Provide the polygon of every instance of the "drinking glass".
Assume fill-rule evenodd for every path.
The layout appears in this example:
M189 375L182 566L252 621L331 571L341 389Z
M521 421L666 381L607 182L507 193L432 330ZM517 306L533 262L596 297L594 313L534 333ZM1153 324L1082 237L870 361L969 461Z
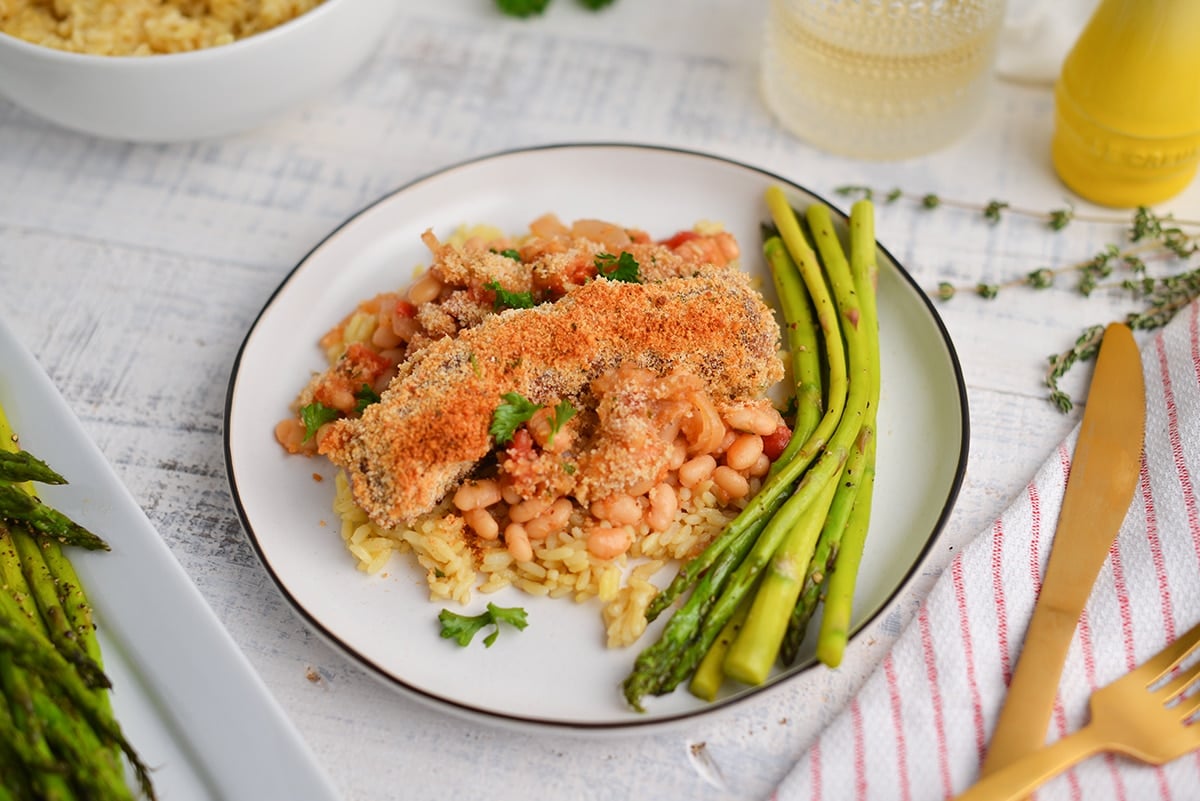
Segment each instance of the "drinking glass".
M761 65L761 82L764 102L786 129L819 148L837 154L870 159L902 159L934 151L962 136L981 115L991 84L997 37L1004 18L1005 0L770 0Z

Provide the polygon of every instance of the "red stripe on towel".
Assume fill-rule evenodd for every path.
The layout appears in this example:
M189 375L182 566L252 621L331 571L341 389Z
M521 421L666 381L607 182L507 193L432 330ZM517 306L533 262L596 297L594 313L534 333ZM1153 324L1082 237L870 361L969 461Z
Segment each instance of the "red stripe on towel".
M897 775L902 801L911 801L911 792L907 761L907 747L903 724L901 695L899 689L899 684L891 652L883 659L883 667L888 690L893 726L895 733L897 769Z
M953 585L959 614L960 632L963 645L967 679L971 703L977 753L978 758L982 762L986 748L986 739L982 699L976 676L972 635L969 623L969 611L961 559L955 559L951 566Z
M1118 606L1119 617L1121 621L1121 634L1126 657L1126 669L1131 670L1136 666L1132 659L1134 637L1133 632L1133 616L1122 556L1118 545L1115 541L1109 548L1109 557L1112 569L1115 595ZM1096 689L1093 682L1092 689Z
M1160 534L1147 461L1143 458L1141 463L1140 478L1141 497L1143 502L1147 541L1150 551L1160 595L1161 610L1164 630L1168 642L1175 639L1174 613L1173 605Z
M1009 646L1006 601L1003 577L1003 548L1005 536L1002 521L998 519L993 523L991 565L994 600L996 608L998 649L1001 661L1002 677L1006 686L1010 684L1012 673L1012 663Z
M813 745L809 752L811 781L810 794L811 801L821 801L822 795L822 780L820 740L818 739Z
M1200 304L1192 303L1189 308L1190 315L1189 320L1189 330L1193 368L1197 384L1200 385Z
M950 798L954 795L950 773L949 758L944 715L944 704L938 680L938 672L931 629L926 606L922 605L918 613L922 649L931 698L939 769L943 790L943 797Z
M1034 484L1030 484L1027 490L1030 503L1031 521L1030 556L1030 568L1035 600L1040 594L1042 581L1041 560L1040 553L1041 549L1042 519L1042 514L1039 491ZM1069 477L1070 465L1070 454L1060 447L1059 453L1064 474L1064 478Z
M1159 335L1154 342L1159 362L1164 400L1168 422L1168 436L1187 515L1188 524L1196 554L1200 559L1200 512L1198 512L1196 499L1189 472L1185 461L1182 441L1179 428L1178 409L1176 405L1163 337Z
M868 801L868 787L865 750L863 717L857 698L853 698L850 703L850 710L854 743L854 762L856 798L860 801Z

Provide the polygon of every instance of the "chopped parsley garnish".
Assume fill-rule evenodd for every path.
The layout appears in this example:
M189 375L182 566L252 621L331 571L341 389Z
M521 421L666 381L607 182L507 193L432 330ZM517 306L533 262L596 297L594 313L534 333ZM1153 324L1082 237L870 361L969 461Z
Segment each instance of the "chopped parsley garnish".
M551 434L549 440L552 444L555 435L570 419L576 415L578 410L568 401L564 400L554 407L553 414L551 418Z
M494 410L489 432L498 444L504 444L510 441L518 428L530 420L535 413L544 408L543 404L535 404L519 393L511 392L502 395L502 403ZM579 412L569 401L563 400L554 407L550 420L551 431L548 442L553 442L553 438L566 423Z
M511 392L502 395L502 403L494 410L489 432L498 444L505 444L511 440L516 430L530 419L543 406L532 402L519 393Z
M517 17L527 17L543 13L549 4L550 0L496 0L497 7L505 14Z
M514 249L494 250L490 251L499 255L504 256L513 260L520 262L521 260L519 251Z
M549 5L550 0L495 0L497 6L502 13L517 17L527 17L542 14ZM598 11L612 4L613 0L579 0L580 5L591 11Z
M484 647L490 647L497 638L501 622L505 622L522 631L528 624L526 611L519 607L503 608L489 602L485 611L475 616L462 615L444 608L437 616L441 626L440 634L442 638L453 639L462 647L469 645L476 633L486 626L495 625L493 631L484 638Z
M470 352L469 357L469 362L473 372L476 377L482 377L482 371L477 358L473 352Z
M524 309L533 308L534 304L532 292L522 292L516 293L507 291L496 281L491 281L483 286L487 289L492 290L496 295L493 306L496 311L507 309Z
M380 396L372 390L370 386L364 383L361 389L355 394L356 402L356 412L361 415L364 410L369 406L380 401Z
M600 275L610 280L631 283L641 283L639 264L629 252L623 251L619 257L609 253L600 253L595 258L595 265Z
M316 433L321 426L338 419L339 413L337 409L325 405L317 401L306 405L300 409L300 418L305 427L305 435L303 442L309 441Z

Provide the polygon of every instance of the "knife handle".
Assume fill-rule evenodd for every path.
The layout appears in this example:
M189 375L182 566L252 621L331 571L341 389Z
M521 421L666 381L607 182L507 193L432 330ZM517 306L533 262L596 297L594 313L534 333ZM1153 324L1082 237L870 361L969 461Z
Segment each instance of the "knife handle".
M1038 603L1035 608L1008 692L981 769L981 777L997 771L1044 745L1061 673L1078 619L1050 604Z

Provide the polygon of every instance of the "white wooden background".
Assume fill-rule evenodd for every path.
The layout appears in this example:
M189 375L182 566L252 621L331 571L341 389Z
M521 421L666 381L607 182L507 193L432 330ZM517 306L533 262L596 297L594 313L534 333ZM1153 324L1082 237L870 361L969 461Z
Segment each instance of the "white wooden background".
M939 307L963 362L971 410L971 456L963 491L928 572L896 611L853 647L841 671L822 671L717 720L671 736L590 739L533 735L462 722L389 691L307 632L259 566L234 514L224 472L221 419L234 352L259 309L296 261L343 219L398 185L445 164L503 149L553 142L630 141L696 148L770 169L829 197L842 184L871 184L982 202L995 198L1034 208L1059 208L1070 195L1054 176L1047 157L1053 104L1047 88L1000 84L981 123L960 143L928 157L897 164L857 162L816 153L775 126L758 99L756 65L765 0L622 0L599 16L558 0L541 20L515 21L495 15L488 0L458 0L454 3L408 4L378 52L354 78L318 102L263 129L223 140L159 146L102 141L57 129L0 100L0 313L37 357L348 799L429 798L762 798L882 655L942 563L1002 510L1079 418L1052 409L1040 384L1046 355L1069 346L1082 326L1120 318L1129 305L1118 293L1101 292L1086 301L1064 286L1038 293L1013 291L991 302L965 296ZM1121 225L1075 224L1057 235L1033 222L1008 217L996 226L948 207L930 213L902 202L878 210L879 237L922 285L990 281L1088 257L1121 235ZM1200 186L1166 205L1182 217L1200 218ZM1085 368L1066 383L1076 393L1087 386ZM710 762L692 756L701 742Z

